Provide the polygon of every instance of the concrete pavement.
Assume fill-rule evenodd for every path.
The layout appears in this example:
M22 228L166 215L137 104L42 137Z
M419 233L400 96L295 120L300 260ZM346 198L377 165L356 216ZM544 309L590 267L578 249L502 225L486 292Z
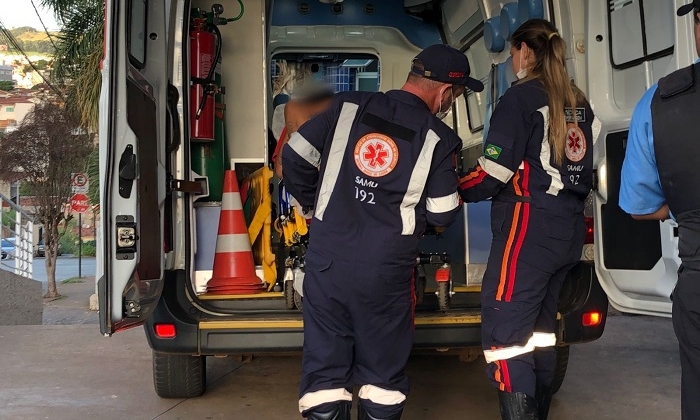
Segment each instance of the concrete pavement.
M165 400L155 396L152 385L151 356L142 329L130 330L108 338L100 337L97 325L72 325L68 326L22 326L0 327L0 370L3 374L3 384L0 388L0 419L35 419L72 420L81 418L106 420L139 419L173 420L178 419L266 420L297 419L296 405L300 357L265 357L243 365L232 359L208 358L208 391L203 397L186 400ZM667 420L679 418L679 382L680 372L677 347L670 320L645 317L617 316L609 318L605 336L596 342L572 347L568 376L553 404L550 420ZM404 416L405 420L499 419L496 392L485 383L483 358L471 363L458 362L457 358L417 356L412 359L408 368L414 386Z

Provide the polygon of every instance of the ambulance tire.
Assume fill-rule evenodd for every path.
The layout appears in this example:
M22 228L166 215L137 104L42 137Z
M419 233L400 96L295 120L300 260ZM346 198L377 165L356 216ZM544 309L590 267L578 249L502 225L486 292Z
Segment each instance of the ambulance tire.
M567 344L566 346L559 346L555 347L556 353L556 361L555 374L554 379L552 383L552 395L556 394L562 386L567 370L569 358L569 352L570 348Z
M439 307L441 311L447 311L450 306L450 286L449 282L443 282L437 282L437 294Z
M152 356L153 362L154 387L157 395L163 398L191 398L200 396L206 391L206 356L195 356L187 355L162 353L154 351Z

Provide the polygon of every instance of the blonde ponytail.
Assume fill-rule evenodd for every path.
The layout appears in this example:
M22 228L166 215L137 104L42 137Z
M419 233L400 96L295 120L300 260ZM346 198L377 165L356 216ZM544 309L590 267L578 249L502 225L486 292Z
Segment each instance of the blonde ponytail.
M558 33L556 28L549 22L541 19L534 19L526 22L518 28L512 37L512 44L518 48L524 42L535 54L535 63L528 79L539 78L543 84L549 100L549 121L548 140L553 152L554 163L558 166L562 164L565 154L567 132L568 130L565 112L565 108L574 108L578 105L586 102L585 95L573 84L566 67L566 44ZM574 119L574 124L578 125L576 118L576 112L571 112Z

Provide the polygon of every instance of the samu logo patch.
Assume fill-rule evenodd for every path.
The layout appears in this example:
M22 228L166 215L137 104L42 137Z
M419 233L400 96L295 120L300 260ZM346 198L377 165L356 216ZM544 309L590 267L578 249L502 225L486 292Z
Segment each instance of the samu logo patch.
M497 160L498 159L500 155L502 150L500 147L490 144L488 144L485 149L485 155L493 159L493 160Z
M390 173L395 167L398 161L399 153L396 143L389 137L385 135L377 133L371 133L364 136L358 141L354 150L354 156L357 167L366 175L372 177L382 177Z

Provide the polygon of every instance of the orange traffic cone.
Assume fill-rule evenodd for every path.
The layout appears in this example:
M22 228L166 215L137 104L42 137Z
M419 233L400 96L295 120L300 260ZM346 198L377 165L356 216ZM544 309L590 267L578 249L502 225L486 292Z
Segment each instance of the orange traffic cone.
M213 268L213 277L207 284L207 294L244 294L261 292L264 286L261 280L256 274L254 261L237 182L235 170L226 170L224 180L222 204Z

